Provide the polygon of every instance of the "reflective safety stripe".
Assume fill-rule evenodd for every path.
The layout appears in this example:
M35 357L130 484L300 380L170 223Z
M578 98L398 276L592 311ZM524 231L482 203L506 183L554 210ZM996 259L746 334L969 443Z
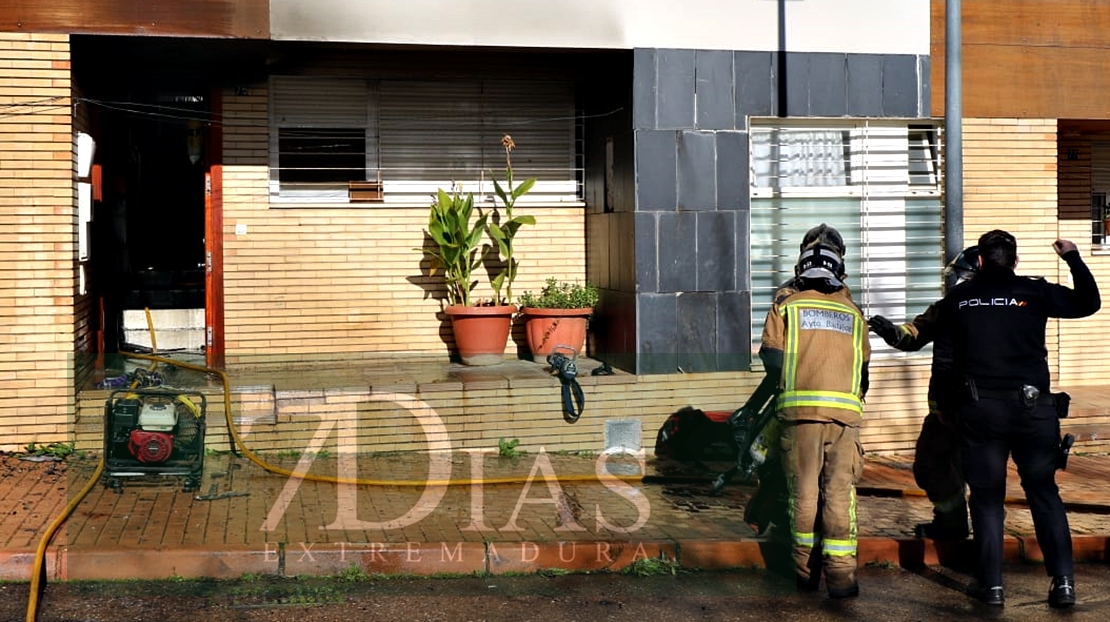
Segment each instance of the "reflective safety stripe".
M868 338L868 329L864 318L855 306L830 300L805 299L786 302L779 310L785 318L786 331L783 350L782 389L777 404L778 409L797 407L822 407L844 409L862 415L862 402L860 398L865 343ZM800 334L800 314L803 309L819 309L844 313L853 317L851 338L852 350L851 381L846 391L824 391L798 390L798 361Z
M903 325L898 326L898 338L892 346L898 349L905 347L910 343L911 343L914 337L907 325L903 324Z
M862 400L855 394L831 391L809 391L787 390L781 393L778 402L778 409L807 406L837 408L862 413L863 409Z
M823 554L834 557L855 555L857 551L857 542L855 539L849 540L844 540L824 539L822 546Z
M817 539L815 533L811 532L807 533L793 532L792 534L795 545L802 546L814 547Z

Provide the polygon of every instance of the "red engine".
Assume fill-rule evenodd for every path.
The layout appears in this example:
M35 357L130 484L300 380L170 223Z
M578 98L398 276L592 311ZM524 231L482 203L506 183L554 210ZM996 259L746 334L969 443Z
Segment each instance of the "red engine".
M146 430L136 429L131 432L128 447L132 455L139 461L145 463L158 463L165 462L170 456L173 450L173 437L171 433L144 431Z

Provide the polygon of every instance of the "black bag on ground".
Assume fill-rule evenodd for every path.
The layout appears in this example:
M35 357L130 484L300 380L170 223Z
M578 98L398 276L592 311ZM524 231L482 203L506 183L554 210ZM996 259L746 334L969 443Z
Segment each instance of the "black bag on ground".
M727 419L731 413L727 411L713 411L708 414L702 410L687 406L670 415L662 425L657 435L655 450L655 456L666 457L681 461L706 460L711 461L735 461L738 451L732 432Z

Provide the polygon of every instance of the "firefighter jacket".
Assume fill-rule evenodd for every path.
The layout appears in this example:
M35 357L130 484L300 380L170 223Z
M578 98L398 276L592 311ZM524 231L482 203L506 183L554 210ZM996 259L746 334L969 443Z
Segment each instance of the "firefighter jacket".
M782 420L834 422L855 426L862 422L862 401L867 389L870 352L867 322L845 287L828 294L812 290L799 291L776 301L769 312L765 323L760 354L771 375L780 369L778 406Z
M1045 337L1047 318L1081 318L1094 314L1100 307L1100 295L1094 278L1077 251L1070 251L1061 257L1070 267L1074 289L1040 279L1016 275L1011 269L985 265L972 279L954 287L940 303L936 334L947 333L953 345L954 372L958 377L971 379L978 390L1016 391L1026 384L1037 387L1044 395L1051 389Z

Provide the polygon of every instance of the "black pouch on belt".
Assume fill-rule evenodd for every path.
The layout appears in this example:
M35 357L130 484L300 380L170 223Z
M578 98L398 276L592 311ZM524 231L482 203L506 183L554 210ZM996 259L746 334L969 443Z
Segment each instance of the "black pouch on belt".
M1071 398L1069 394L1065 392L1052 394L1052 397L1058 418L1067 418L1070 405Z
M1037 405L1040 395L1040 390L1035 386L1026 384L1021 387L1020 396L1023 406L1028 410L1033 410Z

